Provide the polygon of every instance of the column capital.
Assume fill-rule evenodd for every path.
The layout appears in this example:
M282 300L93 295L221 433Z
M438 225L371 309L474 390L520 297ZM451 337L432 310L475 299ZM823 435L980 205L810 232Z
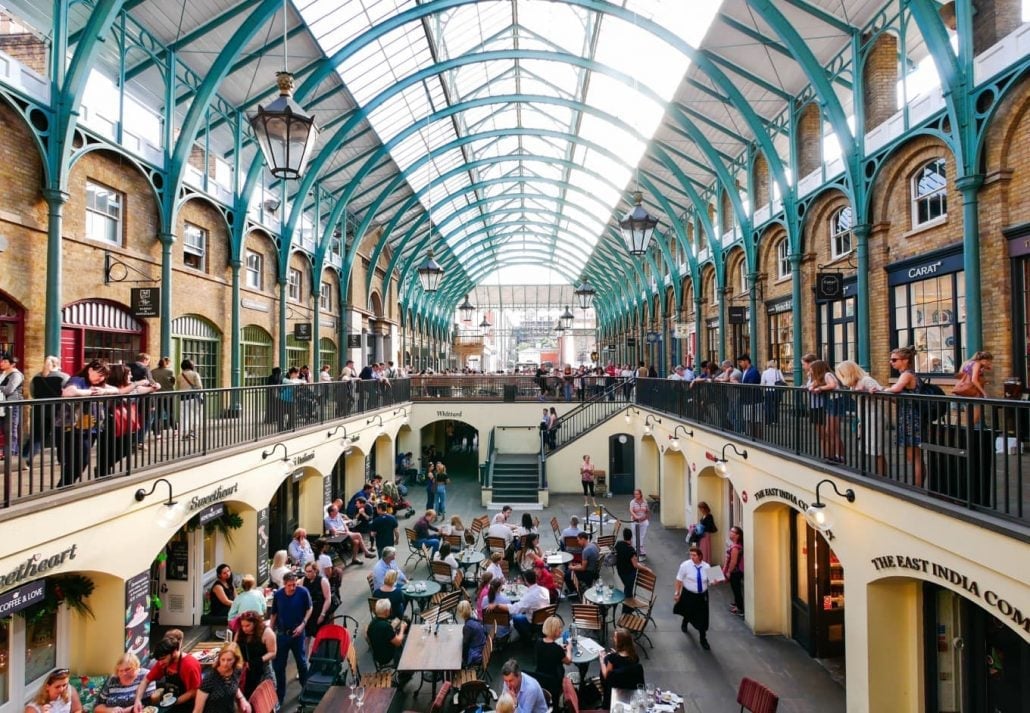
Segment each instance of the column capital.
M52 207L56 205L62 205L70 199L70 192L56 188L45 188L42 192L44 198L48 204Z
M983 184L985 178L983 174L975 174L958 177L955 183L957 188L964 194L968 193L972 191L977 191Z

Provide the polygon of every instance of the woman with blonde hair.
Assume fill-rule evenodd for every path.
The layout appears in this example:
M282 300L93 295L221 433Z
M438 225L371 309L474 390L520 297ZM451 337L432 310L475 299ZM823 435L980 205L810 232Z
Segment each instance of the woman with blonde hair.
M859 438L865 454L874 458L876 474L885 476L887 472L882 440L883 426L881 411L885 406L880 400L865 396L859 403ZM853 361L846 360L837 365L835 372L841 384L855 392L876 393L884 389L872 376Z
M196 694L193 713L237 713L237 710L248 713L251 709L241 687L243 659L240 649L235 642L227 642L220 648L213 667L204 674L200 687Z
M553 700L557 700L565 673L564 666L572 662L572 644L570 640L563 644L560 640L564 626L561 619L556 616L551 616L544 621L541 632L543 637L535 642L535 653L536 661L535 670L538 675L538 679L542 686L550 692Z
M37 694L25 707L25 713L82 713L82 705L77 691L69 685L70 675L68 668L58 668L51 672L46 678Z
M287 550L279 550L274 553L269 575L273 586L277 588L282 587L283 581L283 575L292 570L288 563L288 554Z
M913 464L913 480L915 487L921 488L923 483L923 465L921 447L921 426L918 405L907 401L899 406L897 421L897 445L905 447L906 459ZM896 394L915 394L919 387L920 381L913 369L916 351L913 347L900 347L891 351L890 356L891 367L899 372L899 379L884 392Z
M968 360L964 363L956 374L958 381L952 389L952 395L970 398L987 398L984 380L984 374L992 369L993 355L986 351L978 351ZM973 406L971 419L973 424L979 423L982 414L982 408Z
M141 682L147 675L149 669L141 668L140 662L136 655L131 652L127 652L117 659L114 669L114 674L107 679L98 693L94 709L95 713L131 713L135 699L136 692ZM149 700L156 690L156 683L151 681L144 691L144 696Z
M483 624L473 616L472 604L467 600L463 600L458 603L455 614L457 623L462 624L462 657L463 665L467 668L482 664L483 652L487 638L487 634Z

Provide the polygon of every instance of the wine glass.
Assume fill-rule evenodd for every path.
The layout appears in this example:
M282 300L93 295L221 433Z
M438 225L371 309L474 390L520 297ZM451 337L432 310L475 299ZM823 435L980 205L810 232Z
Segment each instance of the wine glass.
M359 709L363 706L364 700L366 693L366 688L363 686L358 686L356 693L356 702Z
M352 706L354 702L356 697L357 675L356 677L356 673L349 681L349 694L348 698L350 699Z

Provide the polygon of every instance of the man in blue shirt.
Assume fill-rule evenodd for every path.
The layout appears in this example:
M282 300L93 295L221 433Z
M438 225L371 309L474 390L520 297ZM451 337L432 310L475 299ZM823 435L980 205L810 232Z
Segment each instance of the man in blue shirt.
M763 413L763 395L759 388L749 388L744 390L741 400L743 404L743 424L751 437L762 438L762 427L761 420ZM761 384L761 376L757 368L752 364L749 354L743 354L737 357L738 366L742 373L741 384L756 387Z
M387 571L391 569L398 571L397 585L404 585L407 581L406 577L396 563L396 549L393 547L380 548L381 558L375 565L372 571L374 589L381 589Z
M385 547L394 547L397 543L397 532L399 528L399 524L396 517L388 513L388 507L386 503L378 503L378 513L371 523L370 528L374 535L374 540L376 548L380 550Z
M509 659L502 667L501 672L504 683L505 691L515 700L517 713L546 713L548 709L542 688L538 682L530 676L521 672L518 662L514 659Z
M293 652L301 687L305 685L308 673L308 665L306 653L305 628L313 610L312 599L307 589L297 584L297 575L291 571L283 574L283 587L274 593L269 625L276 634L277 650L273 665L276 678L277 693L280 701L285 701L286 685L286 668L289 652Z

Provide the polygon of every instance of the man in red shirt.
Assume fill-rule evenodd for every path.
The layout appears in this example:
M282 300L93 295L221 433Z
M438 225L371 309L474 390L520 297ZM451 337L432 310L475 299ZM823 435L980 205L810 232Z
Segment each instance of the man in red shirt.
M176 698L174 704L165 710L169 713L191 713L194 707L194 700L201 683L202 677L200 662L192 656L182 656L178 640L166 638L157 644L154 653L154 664L138 687L133 708L133 713L141 713L143 707L142 698L151 681L164 680L165 699L171 694Z

